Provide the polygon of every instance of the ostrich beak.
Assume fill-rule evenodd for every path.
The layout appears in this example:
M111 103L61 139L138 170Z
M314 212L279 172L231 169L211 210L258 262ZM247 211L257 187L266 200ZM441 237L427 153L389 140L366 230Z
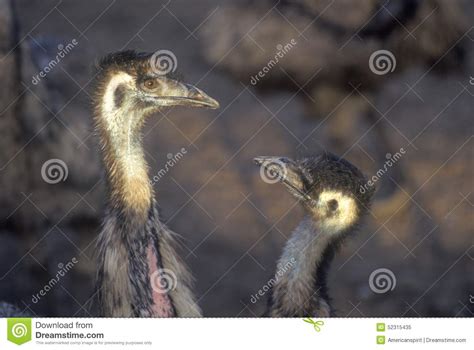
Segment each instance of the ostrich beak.
M220 107L219 103L200 89L195 86L169 79L166 83L164 94L166 95L157 97L161 105L174 106L201 107L213 109L216 109Z
M220 106L219 102L208 95L200 89L192 85L188 84L182 84L186 88L188 92L188 96L187 97L192 105L206 107L212 109L216 109L220 107Z
M291 193L300 199L307 199L307 195L304 191L304 185L302 179L300 170L297 164L292 160L285 157L263 156L254 158L254 162L261 167L260 175L264 182L271 183L281 182L289 189Z
M263 170L267 171L269 175L271 175L276 179L282 182L285 178L287 165L290 161L288 159L283 157L265 156L260 156L253 159L256 164L260 166Z
M264 156L260 156L255 158L254 157L254 162L261 167L260 174L263 181L269 183L273 183L280 182L284 184L292 195L296 197L297 199L311 204L314 200L307 194L304 186L303 177L300 168L296 162L286 157Z

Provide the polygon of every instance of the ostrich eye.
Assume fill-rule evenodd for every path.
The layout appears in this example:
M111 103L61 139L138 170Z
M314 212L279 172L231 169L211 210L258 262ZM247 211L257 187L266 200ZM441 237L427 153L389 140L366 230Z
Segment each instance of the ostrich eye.
M143 83L143 87L147 89L147 90L151 90L155 89L158 85L157 81L154 79L146 79Z
M334 211L338 209L338 201L334 199L330 200L329 200L327 204L330 211Z

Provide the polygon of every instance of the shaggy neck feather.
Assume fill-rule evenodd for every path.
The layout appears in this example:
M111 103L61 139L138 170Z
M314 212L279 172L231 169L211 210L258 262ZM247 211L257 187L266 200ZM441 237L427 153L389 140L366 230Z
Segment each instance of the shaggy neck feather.
M326 227L320 225L308 216L296 227L286 245L277 266L287 266L290 261L294 262L291 269L285 272L275 283L272 296L274 307L274 316L294 316L316 311L322 316L330 313L329 302L326 289L326 273L333 256L338 233L328 231ZM314 305L315 299L319 300L319 305Z

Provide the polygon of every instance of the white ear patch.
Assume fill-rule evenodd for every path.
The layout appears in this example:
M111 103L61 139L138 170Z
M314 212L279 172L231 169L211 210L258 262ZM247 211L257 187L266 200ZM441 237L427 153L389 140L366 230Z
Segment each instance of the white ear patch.
M325 191L320 194L318 203L319 209L323 210L325 208L327 213L331 215L326 216L328 217L321 218L320 223L321 227L325 232L332 233L336 233L340 232L354 223L358 217L358 208L355 199L340 192L332 191ZM331 212L331 208L335 208L333 212ZM334 201L337 201L336 205Z
M123 84L132 86L133 82L133 77L128 74L124 72L119 72L110 79L105 90L102 106L102 110L104 115L112 115L115 111L116 107L115 106L115 97L114 95L117 87Z

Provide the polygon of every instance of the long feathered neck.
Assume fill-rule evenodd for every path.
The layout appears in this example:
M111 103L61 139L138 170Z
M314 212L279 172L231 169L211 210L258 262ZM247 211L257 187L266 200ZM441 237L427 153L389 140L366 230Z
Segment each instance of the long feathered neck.
M145 160L141 137L141 129L145 116L126 98L127 84L132 84L131 77L127 74L118 74L109 79L102 89L96 105L95 118L96 130L100 137L102 155L106 174L108 199L107 213L99 242L100 252L100 262L98 278L99 297L101 301L102 311L105 316L173 316L175 312L167 291L163 292L153 287L152 283L157 281L158 288L162 281L159 270L163 268L160 250L158 214L154 206L154 197L148 176L148 168Z
M119 74L110 79L105 87L96 107L96 114L95 118L96 130L100 137L109 195L109 207L131 217L135 220L146 220L153 198L153 193L148 176L148 167L144 157L141 132L145 117L142 111L126 98L126 86L129 82L130 76Z
M286 244L282 255L277 265L277 271L275 277L275 282L269 302L269 315L275 317L293 317L316 316L323 317L332 315L326 283L328 269L343 235L337 232L327 232L327 228L308 217L304 218L294 231Z

